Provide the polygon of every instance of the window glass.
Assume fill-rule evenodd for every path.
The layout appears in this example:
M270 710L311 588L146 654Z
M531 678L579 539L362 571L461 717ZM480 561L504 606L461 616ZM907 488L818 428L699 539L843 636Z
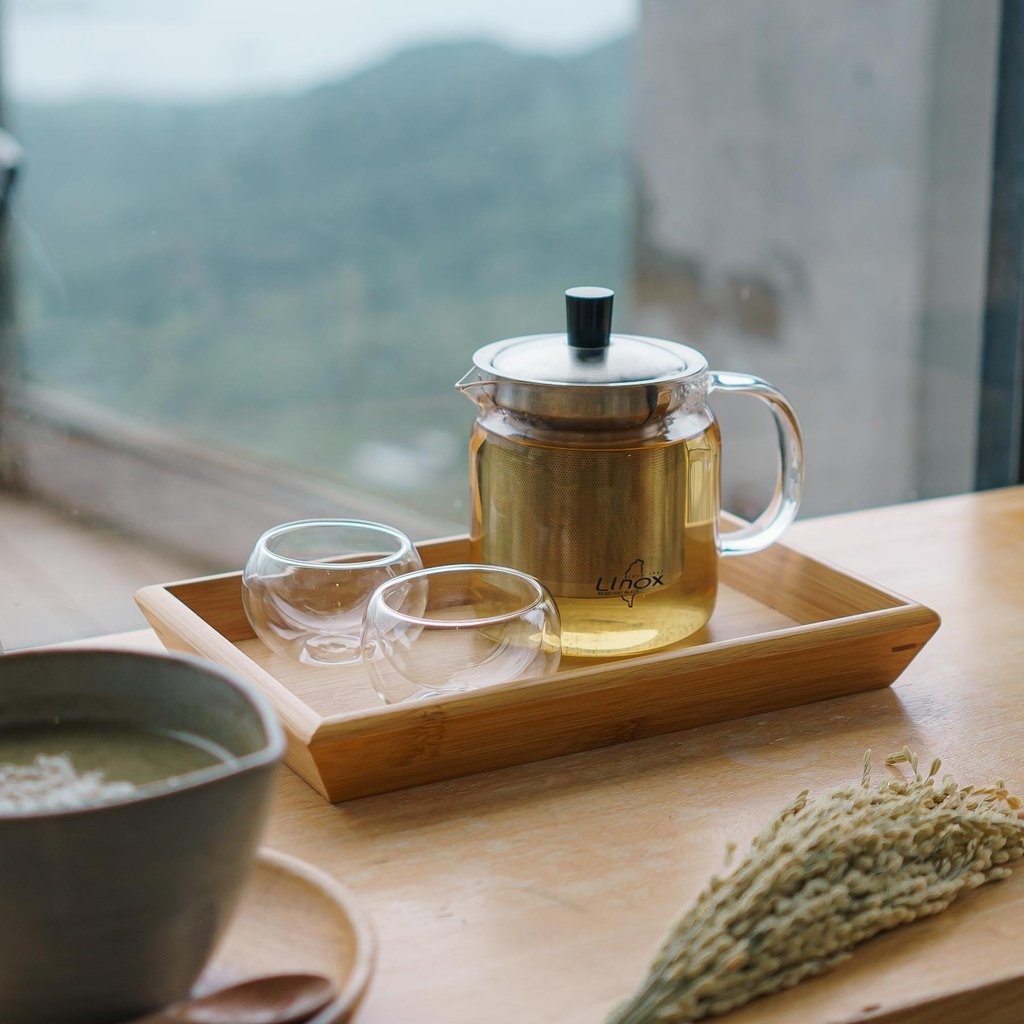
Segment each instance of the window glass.
M8 119L28 156L18 204L20 316L24 340L23 373L30 379L180 434L279 459L461 521L465 519L465 444L473 407L453 389L478 346L501 337L556 328L564 319L561 292L574 284L598 282L625 292L630 244L629 104L633 0L583 0L487 5L454 0L426 5L409 0L357 5L311 0L281 4L248 0L72 0L12 0L6 24Z
M643 0L338 4L320 0L275 4L249 0L9 0L5 33L9 122L28 156L17 212L24 374L37 381L173 431L313 469L356 487L465 522L465 447L472 407L452 389L478 346L501 337L560 329L564 287L589 283L615 288L617 329L684 340L706 352L713 367L760 374L786 392L801 415L807 451L806 513L820 513L971 489L974 474L1000 20L998 0ZM724 434L725 505L742 514L757 513L771 488L773 442L764 410L727 396L714 403Z

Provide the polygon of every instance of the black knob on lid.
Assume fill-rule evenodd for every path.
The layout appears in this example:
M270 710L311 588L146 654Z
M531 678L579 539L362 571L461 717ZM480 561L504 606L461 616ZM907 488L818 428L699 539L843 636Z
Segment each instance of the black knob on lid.
M598 350L607 348L610 343L612 312L614 293L611 289L596 287L576 287L566 290L567 335L569 345L575 349Z

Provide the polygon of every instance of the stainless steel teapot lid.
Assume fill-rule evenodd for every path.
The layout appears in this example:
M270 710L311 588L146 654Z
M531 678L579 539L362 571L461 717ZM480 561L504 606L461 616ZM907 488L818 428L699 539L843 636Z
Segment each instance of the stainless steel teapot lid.
M581 287L566 291L567 333L508 338L482 347L473 355L476 371L459 383L463 390L486 385L492 401L503 408L551 419L594 421L633 426L677 406L682 400L678 383L702 376L707 369L707 359L693 348L668 340L611 333L611 316L614 293L607 288Z

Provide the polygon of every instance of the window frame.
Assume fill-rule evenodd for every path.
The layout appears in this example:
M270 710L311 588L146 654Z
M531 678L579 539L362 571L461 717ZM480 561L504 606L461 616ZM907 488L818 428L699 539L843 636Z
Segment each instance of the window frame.
M988 259L980 379L980 400L975 482L977 491L1024 482L1024 453L1021 446L1024 433L1024 70L1018 57L1024 48L1024 4L1019 0L1002 0L996 94Z

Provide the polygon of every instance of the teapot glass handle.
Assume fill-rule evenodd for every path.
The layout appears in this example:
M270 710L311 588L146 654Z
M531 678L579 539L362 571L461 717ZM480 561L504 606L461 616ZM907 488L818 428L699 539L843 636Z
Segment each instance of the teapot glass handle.
M766 509L752 522L738 530L721 533L719 540L719 551L723 556L749 554L763 549L777 541L796 516L803 490L803 453L800 427L794 410L782 393L766 381L755 376L734 372L710 371L709 394L716 391L755 395L767 404L774 418L778 433L779 455L779 471L774 494Z

